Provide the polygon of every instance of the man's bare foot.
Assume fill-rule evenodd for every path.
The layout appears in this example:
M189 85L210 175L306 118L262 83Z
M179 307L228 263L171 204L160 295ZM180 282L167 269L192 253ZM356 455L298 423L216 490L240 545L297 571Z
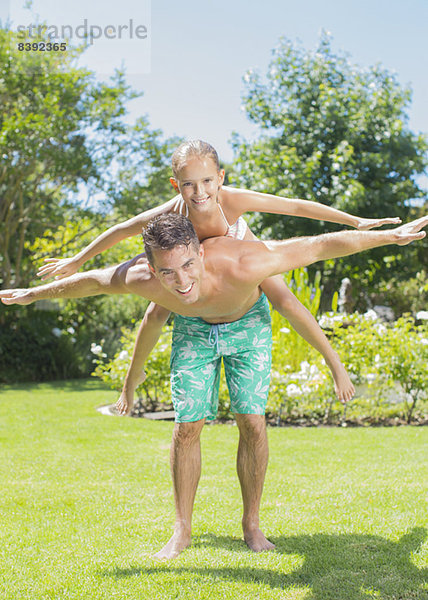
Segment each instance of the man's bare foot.
M168 560L176 558L183 550L189 546L191 542L191 538L190 534L186 534L182 532L175 532L166 545L158 552L153 557L159 560Z
M249 548L255 552L269 551L274 549L275 545L268 540L260 529L256 528L248 531L244 531L244 539Z

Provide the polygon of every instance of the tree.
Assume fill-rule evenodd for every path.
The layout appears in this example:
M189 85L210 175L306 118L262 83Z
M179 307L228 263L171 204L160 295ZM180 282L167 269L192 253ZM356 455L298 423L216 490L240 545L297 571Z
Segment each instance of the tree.
M139 186L145 189L159 171L163 174L169 159L169 145L161 140L159 131L151 131L145 118L130 126L123 121L127 101L138 95L126 84L123 72L117 72L109 84L99 83L91 72L75 66L76 59L83 49L69 49L65 52L22 52L17 49L18 40L15 33L0 28L0 101L3 109L0 119L0 285L4 287L26 285L34 272L29 258L29 248L37 237L67 221L80 218L82 210L73 200L81 184L86 184L90 196L99 193L108 194L113 191L115 179L127 182L121 191L116 189L116 198L109 199L109 207L121 198L121 193L132 195L130 190L136 190L131 181L136 172L126 161L132 149L134 165L138 165ZM159 202L159 197L154 197L153 203Z
M379 66L366 69L351 64L346 55L333 53L328 35L323 34L316 52L309 52L283 39L274 51L265 82L252 70L245 75L244 106L249 119L259 126L260 137L252 143L234 134L233 144L236 155L230 179L241 186L284 196L315 200L361 216L399 216L407 220L413 205L426 203L426 196L416 182L417 175L423 173L426 166L426 138L409 131L406 110L410 102L410 91L401 87L394 76ZM342 261L328 262L324 265L325 274L335 275L335 280L344 276L358 276L361 285L369 285L372 280L387 275L389 262L384 260L385 250L378 250L362 256L349 257ZM283 237L318 234L325 231L325 224L291 217L281 219L274 215L259 215L252 219L252 225L266 236ZM419 248L411 247L398 251L407 257L402 273L427 264L427 246L421 244Z
M161 131L151 129L145 116L132 125L125 124L126 102L137 95L127 86L123 72L117 72L108 84L97 82L92 72L74 66L81 49L69 49L65 52L22 52L18 50L16 34L0 28L0 100L2 107L0 118L0 287L26 286L34 277L35 267L44 257L74 253L118 219L127 218L170 197L166 172L173 141L163 141ZM121 326L139 319L145 306L140 298L99 298L84 301L70 300L59 309L56 305L32 306L16 312L11 306L0 310L0 381L55 378L87 374L92 365L90 345L104 339L106 347L116 348ZM96 257L91 266L102 266L106 260L117 262L142 249L137 240L132 240L106 257ZM83 183L90 199L97 195L96 208L83 208L78 195Z

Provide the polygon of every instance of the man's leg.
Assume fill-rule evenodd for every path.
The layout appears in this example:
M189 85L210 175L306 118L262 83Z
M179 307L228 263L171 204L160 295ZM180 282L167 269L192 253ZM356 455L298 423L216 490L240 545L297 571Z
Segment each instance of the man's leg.
M201 468L200 435L205 419L194 422L184 423L176 423L173 434L170 454L176 514L174 532L168 543L154 556L159 559L170 559L174 558L191 543L191 523L193 507L196 491L200 476Z
M264 415L246 414L235 414L236 421L240 432L237 460L237 469L240 482L243 500L243 515L242 522L244 539L250 549L256 552L273 549L274 545L266 539L259 526L259 511L268 459L268 445L265 421Z

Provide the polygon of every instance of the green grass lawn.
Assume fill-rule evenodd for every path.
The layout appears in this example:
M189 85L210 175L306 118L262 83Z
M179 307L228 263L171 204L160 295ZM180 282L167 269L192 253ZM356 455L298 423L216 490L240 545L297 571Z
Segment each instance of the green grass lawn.
M240 538L241 500L235 465L238 428L228 425L205 426L202 437L203 470L195 505L192 546L174 561L159 564L150 555L166 543L173 529L173 507L168 452L173 423L103 416L94 407L114 400L116 395L94 380L0 387L0 467L2 487L0 498L1 537L0 600L101 599L198 599L237 598L329 600L414 600L428 599L427 430L423 428L329 429L269 429L270 460L262 506L262 529L276 545L276 552L257 554L250 552Z

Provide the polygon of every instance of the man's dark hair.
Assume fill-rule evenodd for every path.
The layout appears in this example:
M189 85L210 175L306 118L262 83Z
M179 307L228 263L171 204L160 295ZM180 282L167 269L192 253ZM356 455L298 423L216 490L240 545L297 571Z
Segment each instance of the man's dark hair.
M191 221L183 215L172 213L168 213L156 217L151 220L143 230L143 237L146 255L151 266L154 266L153 255L153 250L169 250L181 245L188 246L192 243L196 251L199 251L199 240Z

